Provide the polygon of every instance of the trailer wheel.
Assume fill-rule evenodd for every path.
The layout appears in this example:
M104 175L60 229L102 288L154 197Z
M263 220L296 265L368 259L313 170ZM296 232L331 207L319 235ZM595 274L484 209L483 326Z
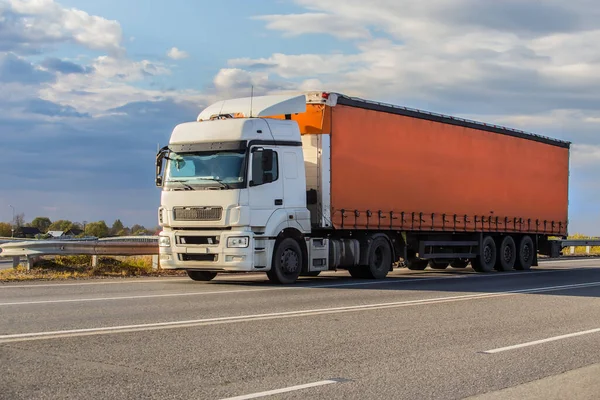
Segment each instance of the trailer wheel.
M285 238L278 245L274 254L271 269L267 273L269 280L275 283L284 284L290 284L295 282L300 274L303 264L302 251L297 241L291 238Z
M515 269L520 270L529 270L532 266L535 254L534 253L534 244L532 238L529 236L524 236L519 243L518 253L516 258Z
M499 271L508 271L513 270L517 256L517 252L516 245L514 239L510 236L505 236L500 243L497 254L498 259L497 260L495 268Z
M497 249L496 244L494 240L491 236L485 236L482 242L481 247L479 251L479 255L473 260L472 265L473 269L477 272L490 272L494 271L495 266L497 257Z
M217 272L201 271L194 271L186 270L187 273L190 278L195 281L209 281L213 279L217 276Z
M429 262L429 266L433 269L442 270L446 269L449 265L449 263L448 262L442 261L430 260Z
M460 269L465 268L468 266L469 262L468 260L458 259L451 261L450 266L453 268Z
M365 267L363 267L365 278L370 279L382 279L386 277L392 265L392 251L388 240L384 237L376 237L373 241L370 247L368 257L367 259L369 264Z

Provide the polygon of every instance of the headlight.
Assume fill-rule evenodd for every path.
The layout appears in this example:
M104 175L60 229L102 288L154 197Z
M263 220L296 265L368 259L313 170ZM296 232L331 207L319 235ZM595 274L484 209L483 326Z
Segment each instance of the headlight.
M227 240L227 247L230 248L247 248L249 245L249 237L229 237Z
M160 247L170 247L171 245L170 241L170 237L166 236L160 236L158 241Z

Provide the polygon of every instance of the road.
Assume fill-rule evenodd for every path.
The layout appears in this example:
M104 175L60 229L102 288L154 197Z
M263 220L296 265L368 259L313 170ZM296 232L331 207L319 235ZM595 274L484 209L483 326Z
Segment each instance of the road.
M395 271L384 281L352 280L344 271L302 280L298 285L281 287L267 283L262 275L222 276L207 284L180 278L153 278L53 283L49 282L0 284L0 399L237 399L257 398L280 399L554 399L598 399L600 384L600 260L577 260L543 264L529 272L474 274L470 269L438 271Z

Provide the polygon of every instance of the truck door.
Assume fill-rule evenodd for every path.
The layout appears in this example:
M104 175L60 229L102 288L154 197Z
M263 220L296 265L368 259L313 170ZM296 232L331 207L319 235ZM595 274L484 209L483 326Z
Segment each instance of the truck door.
M267 222L275 210L283 208L285 204L283 185L283 179L280 175L280 162L278 152L273 149L265 147L255 147L251 151L249 182L249 203L251 211L251 226L266 226Z

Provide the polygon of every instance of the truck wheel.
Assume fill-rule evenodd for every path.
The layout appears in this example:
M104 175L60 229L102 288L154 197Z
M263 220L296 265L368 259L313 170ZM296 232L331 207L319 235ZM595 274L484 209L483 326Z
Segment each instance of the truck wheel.
M443 270L447 268L449 264L448 262L432 260L430 260L429 265L432 269Z
M407 268L410 270L425 270L430 262L427 260L420 259L416 258L414 258L409 260L407 264Z
M280 242L275 252L272 263L271 270L266 273L270 281L281 284L290 284L295 282L299 276L303 265L302 251L297 241L291 238L287 238Z
M473 269L477 272L490 272L494 271L495 266L497 257L497 249L496 244L494 240L491 236L485 236L482 242L481 247L479 251L480 254L473 260L472 265Z
M510 236L505 236L501 242L497 254L498 258L496 264L496 269L499 271L508 271L513 270L517 254L515 240Z
M468 266L469 262L468 260L456 259L451 262L450 265L453 268L460 269L465 268Z
M533 264L534 256L534 244L532 238L529 236L524 236L520 241L516 259L515 268L517 270L529 270Z
M190 278L195 281L209 281L213 279L217 276L217 272L201 271L194 271L186 270L187 273Z
M369 279L382 279L386 277L392 265L392 250L386 238L382 237L376 237L373 241L370 247L368 257L367 259L369 264L363 268L365 272L365 277Z

